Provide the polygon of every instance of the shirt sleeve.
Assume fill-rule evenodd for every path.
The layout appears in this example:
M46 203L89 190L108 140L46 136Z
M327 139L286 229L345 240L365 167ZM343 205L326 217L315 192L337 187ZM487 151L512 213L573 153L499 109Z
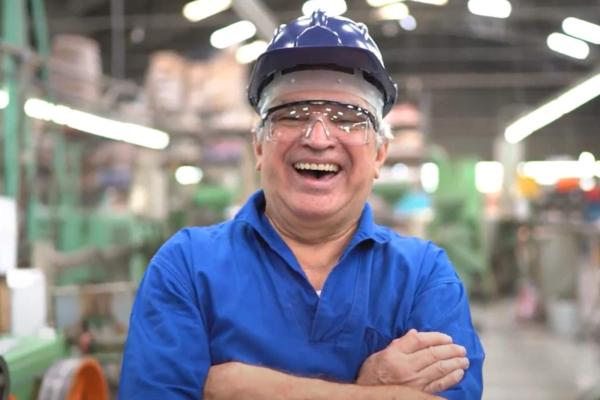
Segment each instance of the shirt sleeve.
M167 242L150 263L138 290L130 319L129 332L124 351L119 391L119 400L140 399L148 400L157 399L202 399L205 380L211 363L206 323L201 312L185 261L185 257Z
M452 337L454 343L462 345L466 348L470 364L461 382L438 395L451 400L466 400L481 399L483 390L482 373L483 362L485 357L483 348L473 326L466 292L451 263L444 251L432 245L434 258L431 252L424 262L423 270L427 275L426 282L416 296L409 322L409 327L422 331L436 331L446 333Z

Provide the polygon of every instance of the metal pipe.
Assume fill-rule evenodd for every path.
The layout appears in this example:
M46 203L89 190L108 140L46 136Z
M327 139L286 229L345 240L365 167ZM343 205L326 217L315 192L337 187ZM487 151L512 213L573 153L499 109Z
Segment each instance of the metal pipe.
M142 245L126 245L122 246L115 246L105 249L95 248L88 248L80 250L68 252L60 252L54 251L47 255L49 259L48 264L49 266L58 270L72 267L87 263L92 261L97 262L107 262L130 254L139 249Z
M23 116L22 105L23 101L19 83L17 78L19 66L18 61L15 56L4 57L3 63L5 76L6 91L9 99L9 103L4 111L3 125L4 135L4 193L8 196L18 200L20 184L20 169L19 160L20 148L19 144L20 138L20 123ZM2 34L7 44L19 47L26 45L25 16L25 5L23 0L4 0L3 5L3 30Z
M258 35L263 40L269 41L278 25L277 19L270 9L264 4L262 0L233 0L232 7L239 16L252 22L257 27Z
M126 52L125 47L125 28L124 7L123 0L111 0L111 75L122 80L125 76Z
M112 293L133 292L137 287L133 282L123 281L119 281L117 282L111 282L92 284L57 286L51 288L54 295L58 296L73 295L94 295L108 293Z

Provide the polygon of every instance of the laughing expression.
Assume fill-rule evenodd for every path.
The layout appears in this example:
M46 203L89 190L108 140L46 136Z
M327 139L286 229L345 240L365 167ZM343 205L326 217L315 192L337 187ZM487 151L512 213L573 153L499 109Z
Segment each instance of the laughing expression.
M385 159L388 146L382 145L377 149L375 131L369 133L368 143L357 145L345 144L327 136L322 122L316 121L309 136L295 141L265 141L255 142L254 147L258 165L261 172L261 182L267 201L267 212L272 217L297 219L306 222L314 221L333 222L358 219L372 186L373 180L378 176L379 170ZM294 101L311 100L331 100L369 108L368 104L357 96L341 92L311 90L288 94L277 100L280 104Z

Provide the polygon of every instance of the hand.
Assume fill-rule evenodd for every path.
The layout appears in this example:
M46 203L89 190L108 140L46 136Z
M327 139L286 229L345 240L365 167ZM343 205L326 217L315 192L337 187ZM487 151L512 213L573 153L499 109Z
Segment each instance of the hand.
M411 387L429 393L436 393L447 389L458 383L464 377L464 372L469 366L465 348L459 345L453 344L450 336L436 332L420 332L413 329L400 338L394 340L383 350L373 354L366 359L361 367L358 378L356 383L362 385L401 385Z

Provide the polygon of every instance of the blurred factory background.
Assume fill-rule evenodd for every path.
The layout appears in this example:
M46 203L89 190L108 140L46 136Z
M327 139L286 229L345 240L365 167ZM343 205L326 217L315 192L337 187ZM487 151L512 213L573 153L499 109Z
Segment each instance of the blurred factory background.
M600 160L600 2L596 0L198 0L3 0L1 18L0 127L0 400L12 394L17 399L112 399L118 384L120 357L136 286L157 246L182 226L211 224L230 217L258 186L250 144L250 131L256 120L245 99L248 71L277 26L318 7L365 22L382 50L386 65L401 88L399 101L387 120L394 135L390 156L371 199L378 220L406 234L430 238L446 248L472 298L474 317L487 351L484 399L600 400Z

